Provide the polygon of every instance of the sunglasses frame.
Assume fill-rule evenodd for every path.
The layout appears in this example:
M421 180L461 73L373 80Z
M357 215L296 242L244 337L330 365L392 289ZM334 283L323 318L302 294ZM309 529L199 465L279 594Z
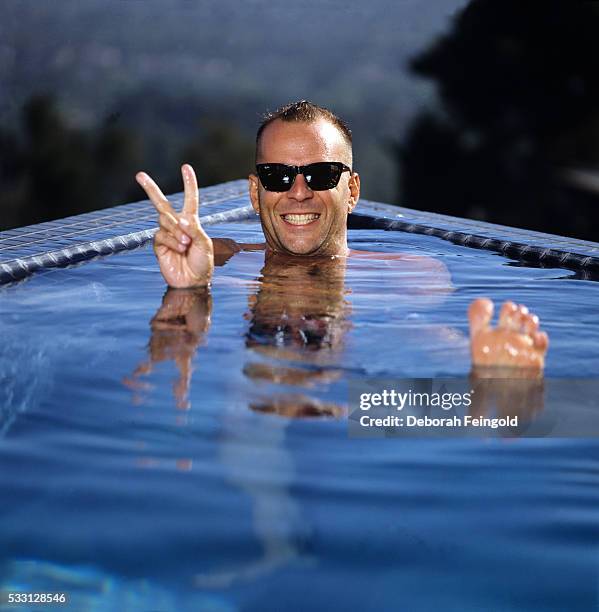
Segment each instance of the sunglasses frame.
M313 166L321 164L326 164L332 166L336 166L339 171L339 177L334 185L325 189L315 189L306 181L308 188L313 191L325 191L335 188L339 183L342 174L346 171L352 172L351 168L341 162L331 162L323 161L301 166L297 166L280 163L264 163L256 165L256 171L261 183L265 190L273 192L282 192L289 191L292 187L298 175L301 174L305 176L305 170ZM268 189L264 184L260 175L261 169L274 166L283 167L291 173L293 173L293 179L286 189L281 190L273 189Z

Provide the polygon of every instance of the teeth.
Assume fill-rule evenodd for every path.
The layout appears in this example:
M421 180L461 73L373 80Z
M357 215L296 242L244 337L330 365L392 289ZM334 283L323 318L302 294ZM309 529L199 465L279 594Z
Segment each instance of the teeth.
M296 225L301 225L309 223L316 219L318 219L320 215L318 214L313 213L309 214L292 214L282 215L282 218L287 222Z

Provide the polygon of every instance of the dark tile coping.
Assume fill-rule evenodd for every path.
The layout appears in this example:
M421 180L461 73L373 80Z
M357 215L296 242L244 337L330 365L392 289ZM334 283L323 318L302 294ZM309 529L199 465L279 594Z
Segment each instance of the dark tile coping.
M157 228L157 214L149 199L57 220L0 232L0 284L17 281L43 268L74 264L99 256L137 247L151 239ZM380 229L402 231L436 236L460 245L497 251L512 258L541 265L568 268L594 275L599 271L599 244L560 236L422 211L370 201L361 201L355 214L351 215L348 225L350 229ZM201 215L204 225L250 218L253 214L249 202L246 180L237 180L201 189ZM168 197L178 211L183 205L183 192Z

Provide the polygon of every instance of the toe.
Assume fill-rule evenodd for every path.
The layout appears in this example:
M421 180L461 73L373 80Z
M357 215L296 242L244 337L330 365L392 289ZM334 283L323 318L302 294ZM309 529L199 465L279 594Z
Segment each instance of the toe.
M530 313L523 318L523 331L528 335L532 335L538 331L539 325L539 318L535 315Z
M519 327L519 323L515 319L516 315L518 312L518 308L515 303L510 301L506 301L503 305L500 312L498 324L499 327L503 327L509 329L515 329Z
M525 305L519 304L513 316L513 323L517 331L521 333L526 333L526 322L529 315L529 310Z
M533 340L535 348L540 351L546 351L548 347L549 341L547 333L542 331L540 332L538 331L533 334Z
M468 311L468 315L470 326L470 332L472 336L484 329L488 326L493 315L494 306L492 301L487 298L478 298L471 303Z

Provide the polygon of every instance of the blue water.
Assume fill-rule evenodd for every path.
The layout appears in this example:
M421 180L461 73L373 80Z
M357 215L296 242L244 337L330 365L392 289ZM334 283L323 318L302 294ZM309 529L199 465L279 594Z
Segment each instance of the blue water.
M465 311L470 300L481 295L524 303L537 313L551 338L546 370L547 378L595 377L599 368L598 283L573 279L568 270L526 268L492 253L455 246L436 238L383 231L351 231L349 245L356 249L436 258L448 271L412 257L402 262L350 260L344 275L333 267L292 266L289 270L265 269L262 252L241 252L216 271L211 298L192 296L192 308L167 295L150 247L64 270L52 270L0 291L0 591L66 591L73 610L503 610L597 610L599 605L599 445L595 439L349 439L346 417L348 381L363 377L466 376L470 370ZM209 228L211 235L259 242L259 226L248 223ZM155 320L164 298L167 308L181 308L189 314Z

